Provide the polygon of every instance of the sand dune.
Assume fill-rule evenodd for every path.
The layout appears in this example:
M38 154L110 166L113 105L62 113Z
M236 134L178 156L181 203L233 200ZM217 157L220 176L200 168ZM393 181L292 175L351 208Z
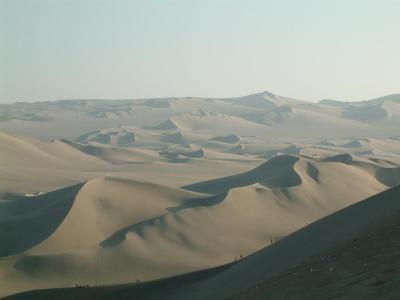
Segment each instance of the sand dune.
M78 165L81 167L101 164L101 161L91 156L86 155L80 151L78 151L62 142L57 140L50 143L44 142L37 140L26 138L17 137L0 132L0 149L1 153L0 158L2 166L10 166L14 167L21 165L28 167L40 166L42 164L47 166L50 165L71 169L75 169ZM25 157L25 160L20 160Z
M204 157L204 153L203 149L201 149L193 150L189 148L185 148L167 147L167 148L163 150L160 153L159 152L160 156L168 158L171 161L175 161L186 158L200 158Z
M352 139L354 140L347 142L349 143L344 144L343 147L354 148L358 148L362 147L361 141L357 139Z
M210 299L231 296L284 270L291 263L301 262L305 255L318 252L349 236L351 229L364 230L364 219L370 217L370 209L350 210L354 215L354 226L344 217L330 219L341 223L317 229L315 221L400 183L400 140L396 138L400 127L400 97L396 95L358 102L344 102L329 100L311 103L263 92L246 96L222 99L216 98L186 97L127 100L72 100L0 105L0 159L0 296L40 288L69 287L77 284L117 284L153 280L223 265L218 268L175 278L172 290L167 280L147 283L171 294L182 299ZM228 267L239 255L258 252L235 266ZM385 212L393 203L382 196ZM184 289L177 288L181 280L187 283ZM299 254L292 249L304 249ZM192 286L199 278L203 281ZM197 287L203 292L196 295Z
M279 299L331 299L341 297L352 299L397 299L400 295L398 287L399 261L395 258L398 252L400 224L399 214L395 214L385 219L382 223L362 231L351 238L307 259L300 264L290 268L284 273L242 291L229 299L244 299L249 300L266 298Z
M110 171L110 164L99 158L74 148L62 141L58 140L50 142L45 142L34 139L23 137L18 137L6 134L0 132L0 177L3 183L0 187L0 196L9 199L4 195L8 194L13 197L36 192L45 192L81 182L87 179L99 176L99 170L105 172Z
M299 279L294 277L298 272L304 275L301 279L303 286L298 295L306 296L311 289L304 290L304 284L310 286L312 282L305 282L304 277L313 277L308 268L304 270L305 265L295 266L315 255L319 255L309 267L311 268L325 264L326 256L332 254L336 269L338 265L337 256L345 256L343 250L354 254L354 241L357 241L357 260L360 256L360 246L363 240L367 240L364 244L371 245L371 239L388 245L390 240L382 240L377 234L381 229L393 231L393 222L398 222L397 218L393 220L400 208L399 195L399 188L395 187L330 215L299 230L279 241L258 251L235 264L145 284L106 287L86 289L79 291L75 289L65 289L31 292L13 296L8 299L24 299L29 296L39 296L43 299L51 299L56 296L60 299L68 299L72 294L75 299L92 299L103 296L115 299L124 299L131 296L137 299L150 299L154 298L177 299L258 299L273 295L277 297L284 294L288 296L298 283ZM323 286L319 286L319 297L327 297L338 290L325 292L327 282ZM268 285L268 280L288 269L292 271L281 276L290 281L277 278L272 280L273 285ZM387 289L379 294L395 295L395 289ZM320 281L322 270L314 269L319 278L314 277L313 281ZM334 247L340 243L353 239L342 246ZM380 254L379 259L383 259L385 255ZM366 299L374 299L374 294ZM363 264L364 268L371 261ZM281 290L274 287L281 285ZM369 274L372 269L368 267ZM335 273L340 272L334 268ZM364 296L372 295L363 293ZM370 286L374 286L374 280ZM354 290L351 294L357 294Z
M0 245L0 257L13 255L30 249L47 239L60 225L68 214L76 195L82 186L82 184L76 185L53 192L43 194L33 197L22 197L17 200L5 202L0 202L0 235L2 242Z
M363 161L354 160L352 156L348 154L341 154L321 159L301 158L301 163L296 163L300 160L299 156L284 155L276 156L260 166L248 172L240 174L185 186L182 188L198 192L213 194L217 194L224 193L233 188L242 186L246 186L258 183L265 187L273 188L278 187L288 187L302 184L301 176L295 170L295 165L302 165L307 164L307 169L306 173L311 176L313 180L317 180L316 176L310 175L317 172L310 171L315 164L321 165L325 162L333 162L347 164L359 165ZM364 163L362 167L366 170L373 169L371 176L381 171L386 174L392 172L397 173L400 168L382 168L373 164ZM396 175L392 174L389 178L396 178Z
M271 240L279 239L319 218L387 188L385 184L398 182L398 168L384 168L375 163L355 159L346 164L312 158L285 155L276 157L254 169L241 174L196 184L184 187L202 194L152 184L110 177L89 180L79 191L69 212L57 229L46 240L17 256L11 256L12 266L5 265L0 258L0 268L7 274L13 274L12 278L4 281L8 292L37 287L72 286L76 281L96 284L99 275L102 283L113 284L141 280L149 280L213 266L229 262L242 253L248 254L269 244ZM385 174L375 177L377 173ZM348 184L354 188L347 189Z
M162 135L161 134L160 140L161 142L168 143L184 145L187 145L187 142L183 136L180 132L175 132L177 133L166 133Z
M274 274L299 263L305 259L365 231L378 225L397 213L400 207L399 197L399 187L367 199L350 207L337 212L302 229L282 240L253 254L242 262L211 278L186 289L177 292L171 299L185 299L189 298L196 299L224 299L244 289L269 278ZM276 257L281 258L277 262Z
M244 157L239 160L236 156L213 151L203 150L203 157L197 145L181 147L177 145L159 142L160 132L149 131L137 129L137 139L132 146L126 147L110 145L93 142L83 144L64 139L47 142L31 138L17 136L0 133L0 177L3 183L0 187L0 193L5 199L9 199L26 194L53 190L107 174L115 174L119 176L152 181L177 186L205 179L216 174L220 176L248 169L249 165L254 167L259 159L250 157ZM196 156L196 161L184 159L188 163L179 167L169 166L170 160L158 154L167 148L183 153L188 156ZM213 170L210 166L219 166L218 170ZM132 131L131 127L126 129Z
M133 220L138 222L149 219L164 213L166 208L184 203L184 201L200 197L202 196L196 194L171 188L159 186L151 183L143 183L125 179L121 179L108 177L88 181L82 189L76 198L75 202L67 218L53 235L44 243L37 248L31 250L31 253L36 253L49 248L53 251L57 252L69 249L75 249L96 246L103 240L120 228L130 225ZM118 194L118 199L115 199L114 194ZM74 232L81 232L76 236ZM134 192L135 197L131 197ZM66 234L69 238L64 238Z
M197 183L192 185L184 186L183 188L194 191L211 194L218 194L225 193L231 189L236 187L252 185L253 184L258 183L266 187L284 187L293 186L301 184L301 179L293 169L294 165L300 158L293 156L277 156L255 169L245 173L220 179L213 180L202 183Z
M111 266L105 267L107 278L113 282L133 280L140 275L140 271L132 273L132 268L137 268L137 261L134 257L135 251L110 252L100 246L102 242L110 238L115 232L136 222L140 223L166 213L168 208L183 205L186 201L207 198L207 196L152 184L106 177L89 181L84 186L80 185L28 199L30 207L35 206L36 212L20 213L11 218L9 213L2 222L8 222L8 229L11 225L12 231L1 231L1 238L10 239L9 243L0 248L3 255L19 254L8 258L4 261L0 259L0 269L6 274L13 274L12 278L5 278L0 285L0 290L4 293L26 286L72 286L76 281L93 283L96 278L99 256L103 256L100 263ZM8 268L3 265L8 261L12 261L13 265ZM117 264L118 259L123 266ZM26 235L24 239L19 238Z
M89 144L87 143L93 142L112 145L117 146L127 146L131 144L135 141L135 134L129 131L124 128L113 128L111 129L98 131L86 134L77 138L76 141L80 143Z
M179 115L172 118L173 122L182 130L197 132L196 131L212 134L215 134L216 129L220 134L230 134L232 131L239 135L245 135L265 132L269 131L267 127L261 124L246 120L238 116L222 113L208 112L201 110L197 110Z
M236 143L240 141L240 137L234 134L229 134L231 135L221 136L216 136L212 138L211 139L211 140L215 141L224 142L222 143L227 143L231 144Z
M124 100L73 100L40 102L35 104L27 103L5 104L0 105L1 115L0 129L11 133L31 136L46 139L63 138L74 139L86 133L120 126L134 126L159 130L175 129L212 132L216 135L239 134L255 134L260 136L289 137L336 137L365 136L381 138L398 134L400 111L399 95L391 95L375 99L358 102L343 102L332 100L324 100L317 103L310 103L273 94L269 92L263 92L246 96L222 99L201 98L197 97ZM268 130L265 125L274 126L274 130Z
M149 129L162 130L173 130L178 129L178 128L174 122L170 119L169 119L165 121L156 126L152 127L148 127Z
M280 106L291 104L299 104L303 103L303 101L290 98L286 97L279 96L265 90L264 92L236 98L224 99L225 101L238 105L255 108L259 108L267 110L273 110Z
M88 154L97 158L113 164L136 163L134 162L140 163L140 162L149 160L156 161L158 158L156 152L151 150L134 148L111 147L97 144L91 144L87 145L67 140L62 140L60 141L71 146L84 153Z

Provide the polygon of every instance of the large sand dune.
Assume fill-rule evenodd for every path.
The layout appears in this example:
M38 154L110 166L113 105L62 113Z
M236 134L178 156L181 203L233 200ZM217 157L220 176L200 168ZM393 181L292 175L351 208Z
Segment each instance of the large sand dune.
M29 297L41 297L41 299L71 299L124 299L128 298L143 299L260 299L274 295L278 300L285 296L291 299L300 299L314 296L320 299L328 299L333 297L350 295L374 300L377 295L385 295L392 298L398 295L395 282L389 289L385 281L359 275L364 274L381 277L385 276L386 280L393 280L393 272L397 271L392 267L390 255L396 255L395 249L398 242L398 212L400 208L399 195L399 187L395 187L330 215L313 223L235 263L212 269L148 283L83 289L62 289L30 292L13 296L6 299L25 299ZM375 259L390 269L383 269L383 274L376 273ZM354 286L359 286L359 282L368 284L359 290L349 289L349 281ZM379 292L371 289L382 284L386 284L384 289ZM331 276L342 279L335 288ZM380 253L380 248L386 246L390 253ZM341 261L346 260L351 266L342 265ZM362 250L369 251L369 256L361 252ZM343 285L340 293L336 287ZM317 288L313 282L320 282ZM286 273L274 278L286 270ZM344 289L350 294L344 294ZM352 261L347 260L353 256ZM359 278L355 282L354 277Z
M19 254L0 261L0 267L4 274L13 274L4 278L3 289L8 293L36 287L72 286L77 282L95 284L111 284L159 278L230 262L241 254L248 254L276 240L281 238L319 218L387 188L388 183L398 182L399 169L391 167L383 167L376 163L362 160L319 159L296 156L278 156L248 172L184 187L202 194L154 184L111 177L105 177L91 180L82 187L76 197L71 195L72 206L57 229L43 241ZM21 215L20 220L29 225L30 219ZM345 188L350 184L352 189Z
M400 208L399 193L400 188L396 187L331 215L312 224L296 232L284 239L255 253L232 267L212 277L186 289L184 288L173 295L172 299L225 299L242 290L269 278L274 275L303 261L309 257L336 245L380 224L398 213Z
M313 103L263 92L247 96L221 99L193 97L126 100L72 100L0 105L0 296L30 289L64 287L80 284L101 285L154 280L222 265L226 266L173 279L174 288L170 289L169 280L162 281L168 291L183 299L210 299L230 296L285 269L282 259L299 262L305 256L331 246L350 232L339 223L330 243L312 232L289 239L291 234L326 216L394 186L400 183L400 95L394 95L358 102L344 102L329 100ZM207 291L198 295L189 286L199 278L209 278L198 287ZM303 257L289 252L308 239L317 239L302 248ZM253 256L228 269L235 258L259 251ZM187 289L175 291L181 280L189 284ZM256 268L270 263L274 265L265 273ZM257 271L240 283L239 277L251 272L252 267ZM369 216L369 211L350 209L354 213ZM360 220L354 215L355 225ZM157 281L148 286L158 286Z

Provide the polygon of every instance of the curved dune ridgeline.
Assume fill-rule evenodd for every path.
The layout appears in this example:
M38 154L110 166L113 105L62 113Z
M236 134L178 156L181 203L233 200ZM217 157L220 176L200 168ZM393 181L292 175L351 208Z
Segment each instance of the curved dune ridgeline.
M156 299L178 300L183 299L260 299L274 295L274 297L290 296L290 300L313 295L318 298L326 299L333 298L341 293L332 286L336 283L325 276L334 276L345 285L342 289L346 290L355 297L361 296L366 299L376 299L377 295L395 298L397 289L391 283L391 288L379 289L380 285L388 286L393 278L389 272L398 272L387 263L392 255L396 255L395 248L399 241L397 234L398 230L400 205L400 187L398 186L338 211L307 226L233 264L147 283L97 287L84 289L59 289L27 292L6 298L12 300L27 299L27 297L40 297L40 299L82 299L125 299L129 298L141 300ZM358 286L362 282L361 290L348 289L348 284L352 277L344 279L349 276L359 276L361 272L373 276L378 276L386 279L360 278L351 284ZM375 272L374 262L369 260L372 257L363 255L362 250L369 251L370 255L375 254L374 258L387 265L382 274ZM356 255L352 262L348 262L347 270L340 270L347 267L341 264L352 255ZM379 249L388 245L388 252L380 253ZM300 288L306 284L309 289ZM360 265L354 267L354 261ZM316 287L312 282L319 282ZM381 236L386 236L386 240Z
M350 156L339 156L323 159L298 155L280 155L244 173L193 184L183 188L174 188L157 184L110 176L90 180L84 184L25 200L44 216L46 212L51 213L54 228L50 231L49 227L39 235L36 220L27 212L19 210L19 217L13 219L19 232L29 232L29 226L36 231L37 241L28 245L23 239L14 239L21 244L13 244L21 253L0 261L0 269L3 275L0 288L9 293L40 287L68 287L78 283L97 284L114 284L153 280L229 263L241 255L247 255L262 248L327 215L386 189L388 185L399 181L397 167L384 167L376 163ZM71 199L67 215L63 199ZM57 217L56 211L64 212L62 219ZM78 194L68 198L74 189ZM50 200L52 194L59 196ZM11 214L10 207L7 215Z
M256 168L248 172L223 178L208 181L185 186L182 188L189 190L211 194L218 194L223 193L233 188L237 187L246 186L258 183L266 187L274 188L275 187L288 187L301 184L301 179L297 173L293 169L295 163L300 159L296 156L282 155L283 156L278 156L270 160Z
M58 227L63 221L68 214L72 206L77 195L83 184L80 184L37 196L23 197L17 200L0 202L0 257L14 255L29 249L37 245L47 239Z

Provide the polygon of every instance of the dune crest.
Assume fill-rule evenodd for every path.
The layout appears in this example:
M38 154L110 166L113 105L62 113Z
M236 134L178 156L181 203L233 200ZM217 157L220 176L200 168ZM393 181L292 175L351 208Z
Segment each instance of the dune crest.
M0 296L35 288L70 287L76 284L107 285L154 280L222 265L218 268L192 274L186 283L218 271L224 279L240 280L223 274L234 260L258 251L272 253L275 246L290 256L287 249L276 246L297 231L318 220L400 183L400 141L397 137L400 126L400 98L396 95L358 102L344 102L329 100L312 103L281 96L266 91L241 97L225 98L175 97L148 99L102 100L71 100L1 105L0 129L8 133L0 133ZM272 272L256 272L254 279L264 279L278 270L279 266ZM220 281L206 279L204 287L219 288ZM279 261L279 251L267 259L268 263ZM238 268L242 263L234 264L233 269L250 272L252 268ZM205 299L212 298L215 294L203 294ZM190 287L189 294L180 294L192 298ZM223 297L233 295L233 289Z

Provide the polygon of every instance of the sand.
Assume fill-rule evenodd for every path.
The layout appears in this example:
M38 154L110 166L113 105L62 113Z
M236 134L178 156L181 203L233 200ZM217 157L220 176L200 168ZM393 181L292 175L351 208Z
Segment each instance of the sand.
M124 299L128 298L143 299L260 299L272 296L276 299L301 299L305 297L314 297L320 299L347 297L374 299L383 295L394 299L398 293L397 284L397 260L392 260L397 256L400 201L398 201L399 187L395 187L321 219L235 263L219 267L162 280L146 283L98 287L83 289L57 289L24 293L8 299L25 299L29 297L41 297L41 299L71 299ZM387 250L382 253L382 247Z
M320 252L365 229L363 218L373 220L368 209L355 212L352 205L400 184L400 141L397 137L400 124L400 101L397 95L356 103L339 103L330 100L314 104L265 92L248 96L228 99L175 98L129 100L79 100L1 105L5 112L0 123L0 242L0 297L32 289L70 287L76 284L106 285L155 280L229 264L242 255L250 258L227 269L223 267L204 272L200 277L208 279L172 294L179 299L223 299L247 289L302 261L308 256ZM338 224L313 231L317 220L337 220L324 217L350 206L353 215L340 220ZM386 203L379 218L395 206L390 200L381 200ZM303 244L305 240L309 241L299 255L289 252ZM197 274L191 279L174 279L174 286L180 282L196 282ZM273 263L273 268L266 272L256 268ZM343 226L347 222L354 222L354 226Z

